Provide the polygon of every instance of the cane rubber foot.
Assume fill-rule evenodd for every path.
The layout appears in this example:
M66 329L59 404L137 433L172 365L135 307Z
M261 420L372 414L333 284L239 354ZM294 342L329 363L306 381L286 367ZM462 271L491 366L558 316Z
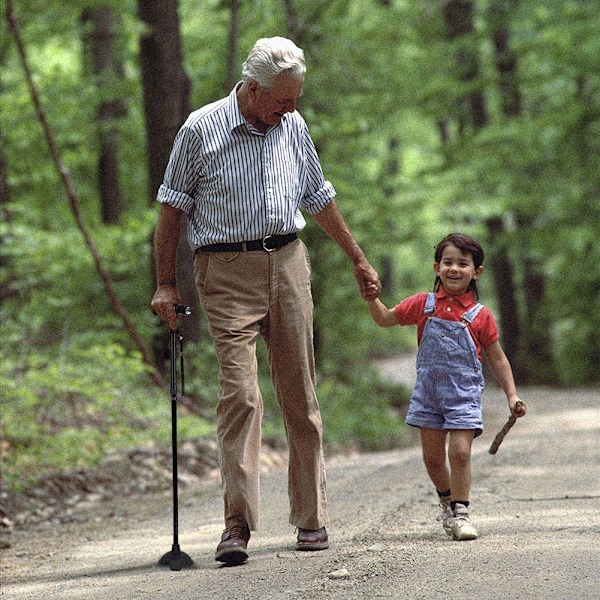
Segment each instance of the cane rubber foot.
M175 548L160 558L159 563L161 565L169 566L171 571L180 571L184 567L192 566L194 563L190 556L178 548Z

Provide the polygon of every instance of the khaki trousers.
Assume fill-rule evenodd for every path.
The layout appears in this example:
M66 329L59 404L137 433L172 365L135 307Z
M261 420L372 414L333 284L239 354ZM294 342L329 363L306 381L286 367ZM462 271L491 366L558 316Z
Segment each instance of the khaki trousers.
M322 440L322 423L317 400L313 342L313 304L310 285L310 266L306 247L300 240L296 240L270 253L264 251L195 253L195 277L203 310L206 316L219 363L220 394L217 410L217 434L220 466L224 491L224 517L245 516L251 530L257 530L259 519L259 466L261 439L262 399L257 380L256 342L259 334L265 339L276 397L283 414L289 451L288 486L291 525L308 529L318 529L327 523L326 488Z

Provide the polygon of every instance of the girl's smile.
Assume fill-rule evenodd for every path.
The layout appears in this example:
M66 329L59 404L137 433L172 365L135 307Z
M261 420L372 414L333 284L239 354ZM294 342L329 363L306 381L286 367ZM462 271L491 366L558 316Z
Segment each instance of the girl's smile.
M445 290L449 294L453 296L460 296L467 292L471 280L478 279L483 270L483 267L475 268L473 258L470 253L464 253L451 243L443 251L441 261L434 263L434 269L437 275L440 279Z

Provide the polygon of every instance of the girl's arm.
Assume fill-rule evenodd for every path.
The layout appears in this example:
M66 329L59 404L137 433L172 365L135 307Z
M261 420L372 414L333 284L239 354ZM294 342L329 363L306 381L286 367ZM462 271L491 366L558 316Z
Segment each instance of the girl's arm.
M490 362L490 364L499 383L506 395L511 413L517 417L521 417L525 415L526 409L525 403L518 397L511 366L498 340L497 340L485 349L486 355ZM515 405L520 400L522 409L518 412L515 412Z
M394 309L389 309L383 305L383 304L378 298L368 302L369 309L372 317L376 324L382 327L388 327L399 324Z

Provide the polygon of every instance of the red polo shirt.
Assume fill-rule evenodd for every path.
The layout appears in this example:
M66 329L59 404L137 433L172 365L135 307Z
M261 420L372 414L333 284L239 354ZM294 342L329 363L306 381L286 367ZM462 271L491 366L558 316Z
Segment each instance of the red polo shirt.
M436 295L436 307L432 316L451 321L461 321L462 315L477 303L476 302L471 291L461 296L449 296L441 285ZM396 317L400 325L417 325L417 337L419 345L427 318L424 311L428 293L422 292L405 299L395 306ZM469 329L475 342L479 359L483 359L480 353L499 338L498 329L493 315L488 308L484 307L479 313L473 323L469 325Z

